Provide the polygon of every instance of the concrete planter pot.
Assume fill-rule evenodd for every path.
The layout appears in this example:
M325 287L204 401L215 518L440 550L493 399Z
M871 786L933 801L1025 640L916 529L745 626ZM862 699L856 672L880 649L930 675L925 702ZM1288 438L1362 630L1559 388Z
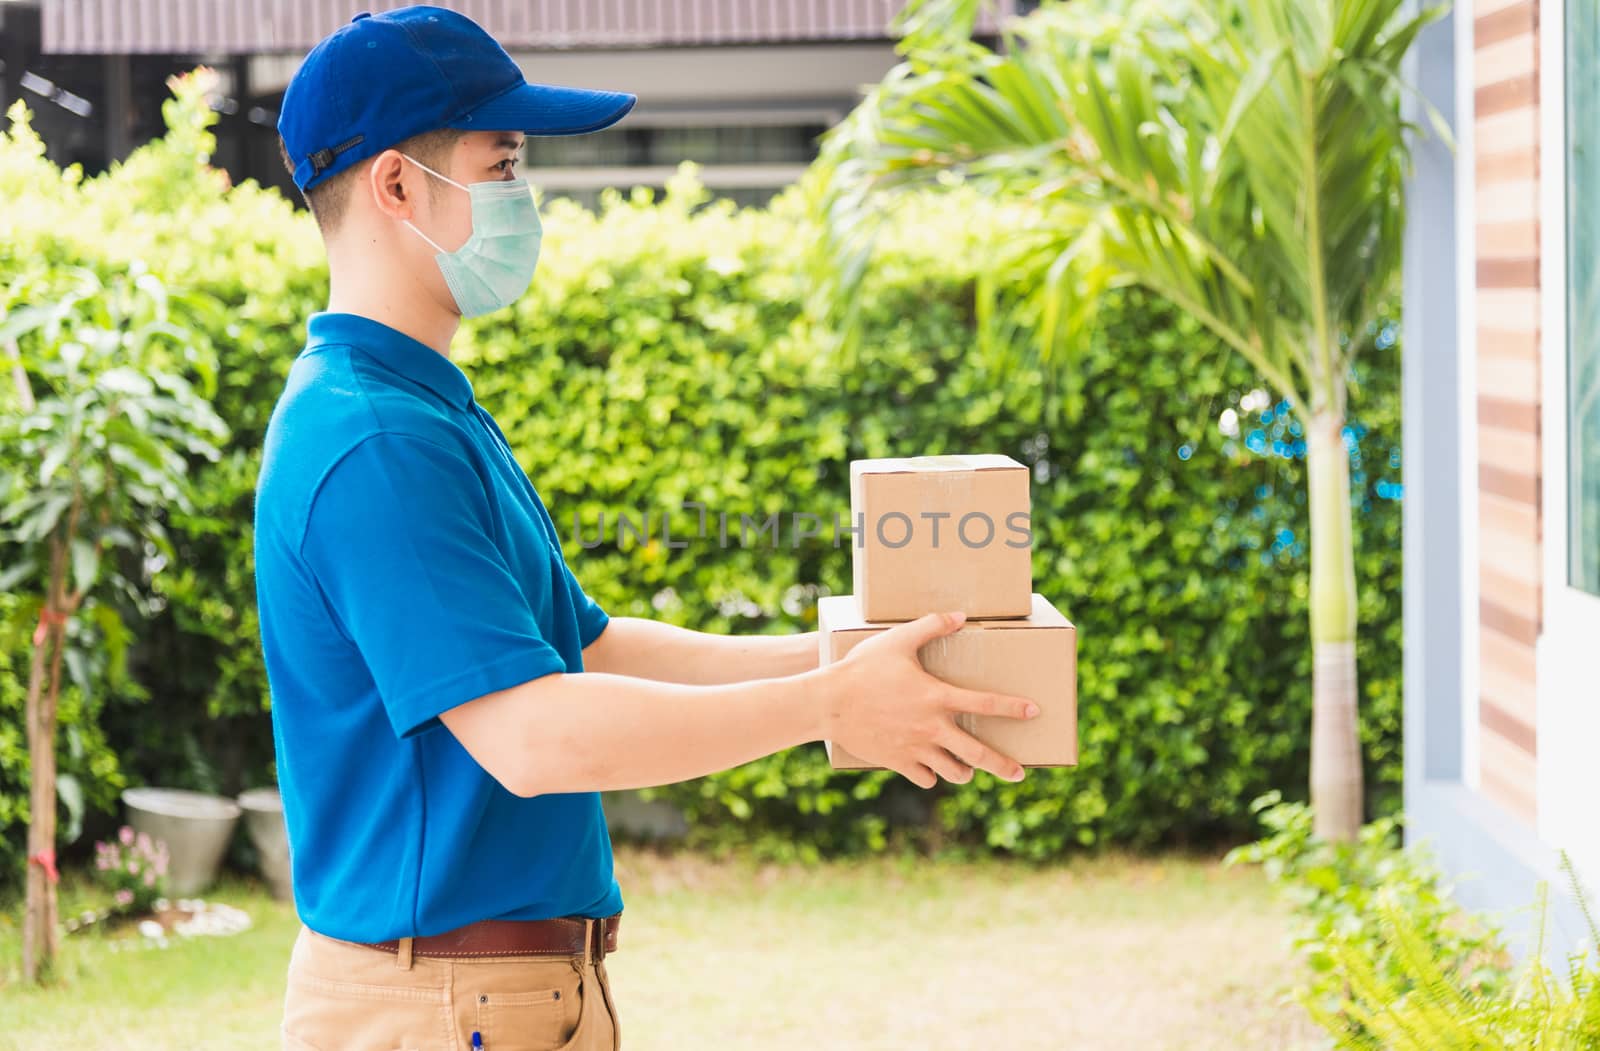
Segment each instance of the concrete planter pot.
M173 896L192 896L201 892L213 882L240 815L240 807L233 801L222 797L184 790L156 788L134 788L123 791L122 798L128 813L128 822L134 829L166 843L169 852L168 891Z
M289 850L281 797L278 788L262 788L248 791L237 797L238 804L243 811L246 828L257 851L260 872L268 883L274 897L280 900L292 900L292 886Z

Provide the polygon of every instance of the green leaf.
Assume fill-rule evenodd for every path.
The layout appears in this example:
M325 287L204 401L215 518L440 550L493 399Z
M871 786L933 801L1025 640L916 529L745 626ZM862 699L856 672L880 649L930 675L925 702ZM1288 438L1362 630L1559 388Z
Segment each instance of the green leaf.
M54 492L43 498L33 510L24 517L16 532L19 540L25 544L41 540L55 530L62 517L72 504L72 497L70 493Z
M115 393L143 397L147 397L153 394L155 389L153 383L145 376L139 372L130 368L113 368L101 374L97 383L101 389Z
M0 593L9 592L33 575L37 568L37 564L31 559L23 558L0 570Z
M73 441L71 437L63 437L50 444L41 460L39 472L39 484L42 486L50 483L56 472L72 453Z
M1227 153L1240 123L1248 110L1268 84L1279 65L1287 59L1285 48L1277 47L1256 58L1248 74L1239 84L1229 105L1228 111L1216 139L1215 147L1219 153ZM1214 165L1204 193L1199 198L1207 203L1213 198L1216 174L1223 170L1221 166Z
M81 647L69 645L64 650L63 657L68 673L68 680L86 697L93 692L93 681L90 671L88 654Z
M6 314L0 321L0 344L8 343L36 330L49 322L54 315L52 309L40 306L23 306Z
M58 773L56 779L56 790L59 801L65 806L68 816L68 822L61 834L62 839L69 844L77 841L82 834L83 820L86 810L85 798L82 786L77 777L69 773Z
M108 655L107 680L113 686L118 686L126 675L128 646L131 635L114 607L107 602L96 602L86 610L87 616L98 628L100 637Z
M74 590L80 594L87 594L92 588L98 575L100 556L96 544L80 537L72 539L71 554Z

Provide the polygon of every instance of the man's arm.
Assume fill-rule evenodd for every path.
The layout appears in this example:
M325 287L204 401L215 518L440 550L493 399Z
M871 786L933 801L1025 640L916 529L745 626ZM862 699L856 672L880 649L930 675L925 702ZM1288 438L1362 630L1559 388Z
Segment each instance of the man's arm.
M488 774L519 796L660 785L705 775L823 736L928 788L940 777L965 781L975 764L1003 775L1021 769L958 728L952 715L959 710L1018 716L1028 702L955 688L925 673L916 658L918 647L960 627L961 616L936 616L897 626L858 645L845 660L821 670L724 685L669 684L609 673L566 673L566 659L544 638L513 568L492 541L492 513L485 484L457 450L424 436L382 430L362 438L328 470L308 512L299 552L368 669L397 736L449 731ZM351 539L386 535L386 541L351 551ZM593 608L588 639L605 634Z
M714 685L786 677L815 669L819 662L817 633L730 636L706 633L641 618L613 617L599 636L583 652L585 671L691 685Z
M821 669L778 678L712 686L673 684L600 672L545 675L449 709L438 717L475 760L509 791L520 796L627 789L675 783L731 768L789 747L824 738L838 742L854 754L898 772L927 789L940 778L965 783L976 766L1012 780L1021 780L1023 768L957 727L954 716L960 711L1027 719L1038 711L1027 699L961 689L927 674L916 657L919 647L960 627L960 616L932 615L891 629L857 646L845 660Z

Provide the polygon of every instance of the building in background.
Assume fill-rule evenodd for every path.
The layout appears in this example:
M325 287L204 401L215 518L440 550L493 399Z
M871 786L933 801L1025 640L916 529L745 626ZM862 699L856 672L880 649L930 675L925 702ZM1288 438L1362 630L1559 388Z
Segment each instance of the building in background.
M761 203L797 177L816 154L818 136L853 107L863 88L880 80L896 61L888 27L905 0L437 0L474 18L507 47L532 81L632 91L641 101L621 125L593 135L528 140L526 175L545 192L595 202L602 187L662 186L682 160L696 161L709 188L743 203ZM160 107L167 77L204 62L223 74L216 162L236 179L251 178L295 194L279 162L275 124L283 92L305 51L356 13L403 6L391 0L0 0L5 99L27 98L54 160L98 170L161 130ZM1001 0L980 28L991 34L1001 16L1032 4Z
M1446 867L1463 879L1459 895L1473 906L1498 909L1528 906L1539 878L1552 881L1552 964L1588 933L1556 863L1565 850L1592 892L1600 885L1600 760L1600 425L1600 58L1600 14L1591 0L1478 0L1461 4L1420 38L1410 76L1455 129L1455 150L1434 139L1422 145L1409 202L1405 281L1405 803L1412 835L1431 842Z
M111 159L124 157L133 145L160 134L163 130L159 102L166 94L166 77L196 64L176 62L166 55L111 56L45 53L42 46L42 13L39 3L0 0L0 108L8 109L18 98L26 102L33 114L33 125L46 143L50 159L60 165L81 164L89 171L102 170ZM107 119L113 111L121 116L117 121Z

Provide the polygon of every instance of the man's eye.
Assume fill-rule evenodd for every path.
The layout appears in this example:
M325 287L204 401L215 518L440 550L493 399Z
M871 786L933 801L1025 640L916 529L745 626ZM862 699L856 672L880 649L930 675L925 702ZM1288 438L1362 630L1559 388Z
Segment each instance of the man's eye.
M495 167L502 172L509 172L513 170L516 163L515 158L509 158L500 162Z

